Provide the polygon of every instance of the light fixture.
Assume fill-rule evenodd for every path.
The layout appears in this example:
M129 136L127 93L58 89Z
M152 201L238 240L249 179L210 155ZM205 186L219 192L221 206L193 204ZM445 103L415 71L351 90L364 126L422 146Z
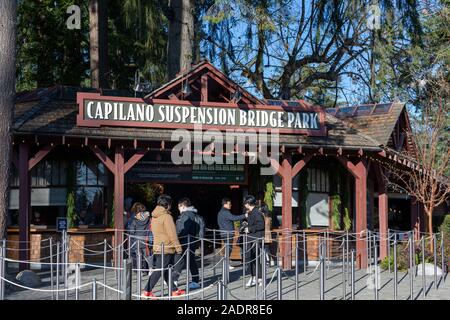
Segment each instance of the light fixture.
M242 98L242 94L240 90L239 89L238 87L235 92L234 92L232 96L232 100L234 103L238 103L241 99Z
M140 82L139 69L136 69L134 80L135 84L133 89L135 92L135 98L137 93L138 92L143 92L143 87Z
M189 83L188 79L186 79L186 83L183 85L182 92L184 96L187 96L191 94L192 93L192 89Z

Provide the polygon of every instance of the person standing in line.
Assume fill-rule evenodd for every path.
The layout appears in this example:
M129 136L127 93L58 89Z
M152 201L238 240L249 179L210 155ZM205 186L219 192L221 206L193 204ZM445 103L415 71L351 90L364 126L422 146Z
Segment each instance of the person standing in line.
M242 221L246 219L246 214L236 215L232 214L230 210L232 206L231 199L226 197L222 199L222 207L219 212L217 217L217 221L219 228L219 236L222 241L226 242L228 236L231 243L233 238L234 232L234 222L238 221ZM228 269L233 271L234 267L230 265Z
M133 264L133 268L137 268L137 262L138 250L139 248L139 253L143 259L142 262L142 269L148 269L152 264L150 252L150 247L153 243L153 236L151 230L151 220L150 213L146 209L145 205L138 202L133 205L134 210L134 214L132 219L128 226L128 232L130 236L131 257ZM139 245L136 244L139 240Z
M273 240L272 229L272 218L271 213L268 206L262 200L258 200L258 208L260 212L264 215L265 229L264 243L264 247L266 254L265 261L271 265L269 266L274 266L276 262L276 244ZM275 243L275 249L273 248Z
M250 287L256 285L256 266L258 262L258 284L261 285L262 283L261 272L261 265L259 257L257 257L256 253L257 251L256 249L257 245L260 253L261 251L261 241L265 234L265 226L264 215L260 211L257 206L257 202L254 196L249 195L244 198L244 206L247 211L248 215L247 220L248 224L245 228L244 231L247 235L248 242L246 255L247 267L247 274L251 274L251 277L245 287Z
M195 290L200 288L199 279L199 271L196 263L195 254L196 249L200 243L198 239L204 237L204 222L202 217L198 213L196 208L192 206L189 198L183 198L178 201L178 207L180 214L176 222L177 234L183 249L181 256L177 254L175 258L176 264L174 268L174 281L176 286L183 269L186 267L187 256L183 257L186 250L190 250L189 255L189 267L192 278L192 282L189 283L189 289Z
M174 261L175 253L180 254L183 252L177 236L175 224L170 211L172 202L172 200L170 196L163 194L157 198L157 205L152 214L152 231L154 239L153 250L155 257L155 263L161 270L154 271L149 278L142 295L149 298L154 297L152 290L159 280L162 273L166 283L169 283L167 266L173 265ZM185 294L185 291L178 289L172 281L172 296L179 296ZM164 250L162 250L162 244L164 244Z

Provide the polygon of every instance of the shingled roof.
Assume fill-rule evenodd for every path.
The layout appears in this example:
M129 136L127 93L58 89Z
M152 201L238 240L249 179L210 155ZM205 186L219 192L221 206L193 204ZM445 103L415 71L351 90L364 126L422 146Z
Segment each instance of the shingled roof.
M107 127L93 128L77 126L76 118L78 111L76 92L98 92L96 89L54 86L49 88L18 94L15 108L13 129L15 134L51 135L100 138L124 139L157 140L170 140L173 130L169 129L135 128L127 127ZM403 103L391 103L326 109L325 124L327 131L327 135L322 137L296 134L281 134L280 143L289 146L310 146L328 148L358 149L369 150L381 150L383 146L387 146L391 134L404 107ZM227 95L239 90L243 99L248 103L295 106L308 103L302 100L290 101L272 101L260 100L228 78L207 60L203 60L188 71L181 74L171 81L149 94L146 98L178 99L184 96L180 94L184 83L189 82L196 92L189 98L202 98L203 91L198 95L204 84L211 92L210 101L228 102ZM110 96L133 96L135 92L112 90L103 90L101 95Z
M138 139L151 141L162 140L170 140L173 129L161 129L118 127L110 127L106 126L98 128L78 127L75 122L78 111L78 106L73 95L74 88L65 88L61 87L62 93L47 95L32 101L23 101L19 99L15 106L13 129L15 135L31 134L36 135L47 135L101 138L122 139ZM305 145L334 148L338 147L371 150L380 150L378 142L355 129L350 127L344 122L331 115L326 114L325 123L328 133L327 137L317 137L288 134L280 135L280 143L294 146Z
M346 107L339 107L326 109L326 112L340 119L360 132L378 141L381 146L388 146L392 133L403 111L406 111L404 103L384 103L382 104L375 104Z

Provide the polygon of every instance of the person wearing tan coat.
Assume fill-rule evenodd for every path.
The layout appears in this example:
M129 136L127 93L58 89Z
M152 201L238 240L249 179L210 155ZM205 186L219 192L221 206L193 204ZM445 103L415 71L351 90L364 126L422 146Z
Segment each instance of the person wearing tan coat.
M158 197L156 207L152 213L152 220L151 227L154 239L153 252L154 250L155 263L157 270L152 273L146 285L142 295L149 298L154 297L152 290L159 280L161 276L161 269L164 269L163 276L165 281L169 284L168 273L168 266L174 264L175 253L182 254L182 248L178 239L174 221L170 212L172 201L170 196L163 194ZM186 292L183 290L179 290L172 281L172 296L178 296L182 295Z

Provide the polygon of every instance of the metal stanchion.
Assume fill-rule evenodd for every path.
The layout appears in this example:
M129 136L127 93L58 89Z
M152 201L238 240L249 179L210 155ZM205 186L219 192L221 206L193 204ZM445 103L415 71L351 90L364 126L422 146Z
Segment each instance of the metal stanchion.
M390 231L388 228L387 242L388 240L388 270L389 274L391 273L390 258L391 258L390 251L391 246L390 237ZM383 241L385 240L383 239L382 239Z
M417 274L416 269L417 271L416 267L415 250L415 232L413 229L412 234L412 240L413 256L412 263L414 271L414 278L416 278Z
M69 257L68 253L69 245L69 239L66 231L64 229L63 233L64 239L64 279L65 289L66 289L64 293L65 299L66 301L68 298L68 263Z
M378 250L376 240L376 235L374 235L374 267L375 287L374 291L375 295L375 300L378 300L379 298L379 294L378 289L379 291L378 274Z
M304 275L306 275L307 267L307 250L306 252L307 246L307 242L306 233L303 229L303 264L304 262L303 269Z
M266 259L266 250L263 244L262 251L263 262L262 265L262 299L265 300L266 300L266 287L267 271L267 267L265 257ZM270 262L270 257L269 259L269 264Z
M130 235L127 234L127 250L128 258L132 257L131 256L131 246Z
M281 267L278 266L277 271L277 300L282 300L282 276Z
M56 258L56 300L59 300L59 291L60 273L60 244L59 240L56 244L56 251L57 249Z
M53 261L53 244L52 237L50 237L49 239L49 243L50 261L50 279L52 294L52 300L55 300L54 284Z
M330 254L329 237L329 232L327 228L325 235L325 249L326 247L325 256L325 262L327 269L327 271L329 271L330 259Z
M3 252L4 252L3 248L1 248L0 253L0 301L3 301L4 299L4 295L5 289L4 282L3 278L5 278L4 269L4 261Z
M115 267L117 271L117 300L121 300L121 295L120 291L121 287L121 269L120 271L121 265L120 261L121 257L121 247L120 244L117 248L117 252L116 257L117 255Z
M413 300L414 298L413 285L414 287L414 277L413 264L414 256L413 240L412 235L410 235L409 244L409 260L410 284L410 300Z
M445 281L444 273L446 272L445 258L444 241L444 234L442 230L441 235L441 270L442 268L441 277L441 283Z
M437 250L436 245L437 243L436 238L436 234L433 234L433 253L434 271L434 287L436 291L437 289Z
M368 268L371 269L372 263L372 235L370 230L368 230L368 235L367 239L368 245Z
M161 257L161 263L160 267L161 277L161 296L164 297L164 267L163 269L164 263L164 243L161 243L160 247Z
M122 285L121 283L122 291L122 300L131 300L132 298L132 263L131 259L124 259L122 262L123 267L122 280Z
M187 293L186 299L189 300L189 293L190 271L190 254L191 256L190 247L190 235L188 235L187 238L187 244L186 251L187 249L185 260L186 258L186 295Z
M169 265L168 268L168 294L169 300L171 300L173 288L172 287L173 280L172 279L172 265ZM189 294L187 290L186 292L188 294ZM188 289L188 286L187 287Z
M201 297L203 301L204 299L204 240L205 239L201 238L201 244L200 248L201 252L201 291L202 289Z
M213 229L213 264L215 267L216 263L216 231L217 230ZM213 275L215 278L216 274L216 269L214 266L213 271Z
M224 300L224 298L223 293L224 295L223 283L220 279L217 283L217 299L220 300Z
M97 285L96 280L94 277L92 284L92 300L97 300Z
M394 250L393 254L394 264L394 300L397 300L398 296L398 275L397 256L397 243L396 234L394 237Z
M320 293L320 300L324 300L325 296L325 264L324 266L325 261L324 254L324 250L326 253L324 246L324 242L319 242L319 251L320 257L319 255L320 271L319 285Z
M136 282L137 282L136 289L138 297L138 300L141 300L141 289L142 281L141 277L142 275L141 271L142 261L141 253L139 250L137 253L137 267ZM138 243L139 245L139 242Z
M242 257L243 263L242 265L243 267L242 285L245 291L246 288L245 286L246 270L246 266L247 248L248 250L247 243L247 235L248 234L244 233L243 238L243 253Z
M106 275L107 270L106 270L107 252L107 241L108 240L104 239L104 246L103 263L103 283L106 285L107 280ZM106 287L103 287L103 300L106 300Z
M228 283L228 276L227 272L228 268L228 262L229 264L228 257L229 252L228 243L228 231L226 234L226 238L224 242L224 256L222 264L222 283L225 288L227 287ZM227 294L226 290L223 290L223 297L226 301L227 298Z
M426 296L426 287L425 268L425 239L423 235L421 240L421 244L422 268L422 295L424 299Z
M342 282L343 296L342 300L346 300L346 282L345 265L345 248L344 250L345 243L345 239L343 239L342 244Z
M254 260L255 266L255 299L258 300L259 292L258 293L259 285L259 263L258 261L260 252L259 247L259 239L255 239L255 256Z
M346 234L346 266L347 281L349 281L349 233L347 229Z
M222 259L222 279L221 281L223 286L227 285L226 284L227 277L226 276L226 262L227 264L226 254L227 250L226 245L226 241L224 241L224 256ZM224 295L226 295L226 293L227 292L223 291L222 296L223 299L225 299Z
M351 271L351 300L355 300L355 252L352 248L351 253L351 267L350 265Z
M80 264L78 263L76 263L75 278L75 300L79 300L79 287L81 282L80 279Z
M299 257L298 238L298 234L296 234L295 245L295 300L298 300L299 296Z

